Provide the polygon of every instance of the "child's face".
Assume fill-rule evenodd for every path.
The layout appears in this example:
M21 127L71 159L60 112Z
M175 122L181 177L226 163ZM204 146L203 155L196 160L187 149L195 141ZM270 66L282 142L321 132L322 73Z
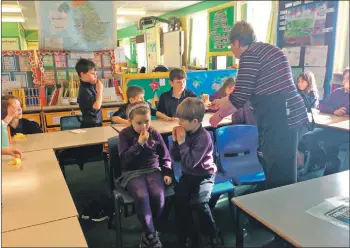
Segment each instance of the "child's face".
M234 90L235 89L235 85L231 85L227 87L226 86L225 92L226 96L230 95Z
M140 133L143 131L148 130L150 126L150 122L151 118L150 113L146 113L148 114L136 114L134 115L132 120L130 120L131 124L136 132L139 133Z
M91 83L92 84L96 84L97 80L97 72L95 68L90 69L87 73L83 73L83 71L80 76L81 76L81 80L85 82Z
M182 79L175 79L172 81L170 81L170 85L172 86L174 91L177 92L183 92L185 90L186 86L186 79L184 78Z
M347 72L344 76L343 80L343 84L345 91L349 92L350 88L349 81L349 72Z
M129 101L131 104L137 102L144 101L144 93L141 93L139 94L134 97L129 98Z
M198 121L199 120L195 119L191 121L186 120L181 118L179 118L179 125L183 128L184 128L186 132L190 132L194 130L197 127Z
M298 87L300 91L304 91L306 90L308 86L308 82L300 77L298 79Z
M23 115L22 111L21 104L18 100L11 100L10 104L14 107L12 108L16 108L17 110L17 115L13 118L21 119L22 117L22 113Z

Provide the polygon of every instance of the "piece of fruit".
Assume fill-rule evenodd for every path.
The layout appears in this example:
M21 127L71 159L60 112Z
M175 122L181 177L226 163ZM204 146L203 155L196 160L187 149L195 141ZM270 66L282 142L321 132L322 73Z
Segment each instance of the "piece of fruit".
M13 159L7 163L9 164L7 165L14 166L22 164L21 163L21 159L19 158L15 158Z

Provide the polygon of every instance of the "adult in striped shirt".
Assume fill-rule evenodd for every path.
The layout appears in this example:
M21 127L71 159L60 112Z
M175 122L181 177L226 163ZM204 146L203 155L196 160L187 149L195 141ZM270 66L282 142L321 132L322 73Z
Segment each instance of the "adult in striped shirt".
M279 48L270 44L260 42L256 42L256 39L253 28L247 23L243 21L236 23L229 35L231 45L231 49L234 55L239 61L239 68L235 90L232 94L222 100L214 101L212 108L219 109L210 120L211 125L215 127L224 117L230 115L237 109L242 108L247 101L251 101L257 123L259 134L259 148L263 155L262 164L266 178L267 189L295 183L297 180L297 171L296 158L298 139L298 129L307 122L307 111L303 100L298 92L293 80L291 68L285 55Z

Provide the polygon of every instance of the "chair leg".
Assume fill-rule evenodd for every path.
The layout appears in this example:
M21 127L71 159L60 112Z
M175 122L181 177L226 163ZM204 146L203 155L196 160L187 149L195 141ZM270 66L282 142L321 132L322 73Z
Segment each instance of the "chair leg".
M105 181L109 182L108 181L108 157L106 156L109 156L105 153L103 153L104 164L105 174Z
M78 165L80 169L80 171L83 171L84 165L84 163L79 163Z
M230 191L229 193L228 191L228 201L230 214L232 218L232 223L235 223L236 219L235 218L235 206L231 201L231 200L233 197L234 192Z
M114 201L115 205L115 210L116 228L116 248L123 248L122 231L122 224L121 211L120 204L121 206L120 195L116 196Z

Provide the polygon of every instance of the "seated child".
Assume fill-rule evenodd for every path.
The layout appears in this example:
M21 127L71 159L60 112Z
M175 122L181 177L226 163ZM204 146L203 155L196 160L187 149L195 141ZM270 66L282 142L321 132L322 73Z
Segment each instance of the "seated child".
M217 244L222 243L221 236L217 228L208 203L210 199L215 179L217 168L213 158L213 145L211 136L207 130L203 128L201 123L205 113L205 107L202 101L193 97L189 97L182 101L177 108L176 114L179 119L179 126L175 127L172 132L172 138L174 142L171 148L171 152L172 158L176 161L181 161L182 175L175 189L175 208L177 232L179 245L176 247L186 247L187 238L191 237L195 248L199 241L195 238L197 235L193 233L192 218L192 208L197 213L202 234L205 236L210 237L211 241Z
M307 71L302 73L298 76L297 84L297 88L299 93L302 97L303 99L308 112L312 115L312 108L317 108L319 103L317 87L316 85L316 81L314 75L311 71ZM298 149L297 160L298 168L303 168L304 164L304 156L306 151L305 150L304 151L302 146L299 146ZM312 122L310 122L302 127L299 132L299 137L308 132L308 131L313 131L315 124L312 118Z
M256 122L252 111L250 102L248 101L244 106L243 108L237 109L237 111L232 114L232 124L239 124L256 125ZM235 78L227 78L224 83L222 87L216 92L210 96L210 102L213 102L218 99L222 99L224 97L228 96L234 91L236 83ZM209 112L217 112L214 110L209 110Z
M309 132L302 136L300 143L303 146L309 151L311 155L316 161L315 163L317 168L322 168L326 167L325 172L325 176L334 173L339 172L341 165L340 161L338 157L339 146L345 143L349 143L349 135L340 130L324 128L315 128L313 131ZM332 92L320 105L320 111L340 116L344 116L349 115L349 67L343 71L343 87Z
M165 201L164 184L169 185L172 181L171 159L167 148L161 136L157 131L150 127L151 118L149 105L145 102L136 102L129 105L127 111L128 120L132 124L120 132L119 136L120 140L119 147L119 153L123 171L119 181L121 186L127 189L135 200L136 211L138 218L142 225L143 233L142 232L140 247L150 247L158 248L162 247L157 233L154 226L154 218L158 218L163 210Z
M141 87L137 86L129 86L127 89L126 96L127 94L128 103L122 106L114 113L112 117L112 121L117 123L124 124L129 124L129 121L126 114L128 106L133 103L143 101L144 99L144 91ZM156 116L157 118L166 120L167 121L171 121L176 120L175 118L171 118L160 112L152 108L150 108L151 114L152 116Z
M16 96L9 95L4 95L6 96L2 96L1 103L1 115L2 121L1 125L2 133L2 148L5 148L10 147L10 134L8 130L8 127L12 120L16 118L19 118L20 113L22 113L22 111L20 103Z
M170 85L172 86L171 90L162 94L161 95L158 103L157 110L170 117L176 117L176 109L179 104L185 99L188 97L197 97L193 92L186 89L186 73L181 69L178 68L171 70L169 76L170 81Z

